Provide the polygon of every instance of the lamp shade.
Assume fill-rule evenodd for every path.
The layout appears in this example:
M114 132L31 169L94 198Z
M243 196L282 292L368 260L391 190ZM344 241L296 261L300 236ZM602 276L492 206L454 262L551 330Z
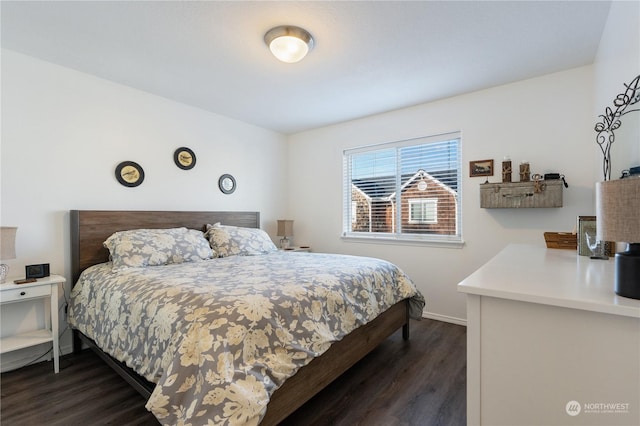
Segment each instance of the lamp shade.
M640 243L640 177L632 177L623 179L600 182L596 183L596 228L597 238L602 241L608 241L634 243Z
M293 220L278 220L277 223L278 224L277 228L277 236L281 236L286 237L293 236Z
M15 246L15 240L17 229L17 227L0 227L0 260L16 259Z

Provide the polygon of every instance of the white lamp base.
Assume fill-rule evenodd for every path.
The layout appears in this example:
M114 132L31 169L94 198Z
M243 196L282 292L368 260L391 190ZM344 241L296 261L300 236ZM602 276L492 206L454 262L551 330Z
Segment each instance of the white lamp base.
M286 237L285 237L280 240L280 248L283 249L288 249L290 246L290 240Z

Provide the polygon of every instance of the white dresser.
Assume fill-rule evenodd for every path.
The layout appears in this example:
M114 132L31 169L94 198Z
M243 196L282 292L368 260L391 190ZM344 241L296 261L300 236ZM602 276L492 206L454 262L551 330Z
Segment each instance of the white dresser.
M614 292L614 260L592 260L573 251L548 249L542 246L509 245L495 257L459 284L457 290L467 294L467 416L470 425L640 425L640 301L617 296Z

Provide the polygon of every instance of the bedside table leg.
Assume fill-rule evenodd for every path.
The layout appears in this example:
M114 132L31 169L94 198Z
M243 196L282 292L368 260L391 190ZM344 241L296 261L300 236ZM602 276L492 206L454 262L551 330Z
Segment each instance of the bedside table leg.
M58 330L59 326L58 295L58 289L59 283L54 283L56 284L52 284L51 295L51 326L53 350L54 370L56 374L59 372L59 334Z

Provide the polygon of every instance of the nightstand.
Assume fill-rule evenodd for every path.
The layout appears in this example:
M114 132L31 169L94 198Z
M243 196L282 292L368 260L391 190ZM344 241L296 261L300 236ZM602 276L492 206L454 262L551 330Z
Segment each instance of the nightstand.
M45 328L33 331L21 333L0 338L0 353L5 353L45 343L52 342L53 348L54 372L59 373L58 314L58 289L60 284L66 281L64 277L56 275L38 279L36 282L17 285L12 281L20 277L7 278L7 282L0 285L0 305L40 299L49 299L49 303L43 303L45 318Z
M301 252L311 252L311 248L308 246L292 246L285 249L281 249L282 251Z

